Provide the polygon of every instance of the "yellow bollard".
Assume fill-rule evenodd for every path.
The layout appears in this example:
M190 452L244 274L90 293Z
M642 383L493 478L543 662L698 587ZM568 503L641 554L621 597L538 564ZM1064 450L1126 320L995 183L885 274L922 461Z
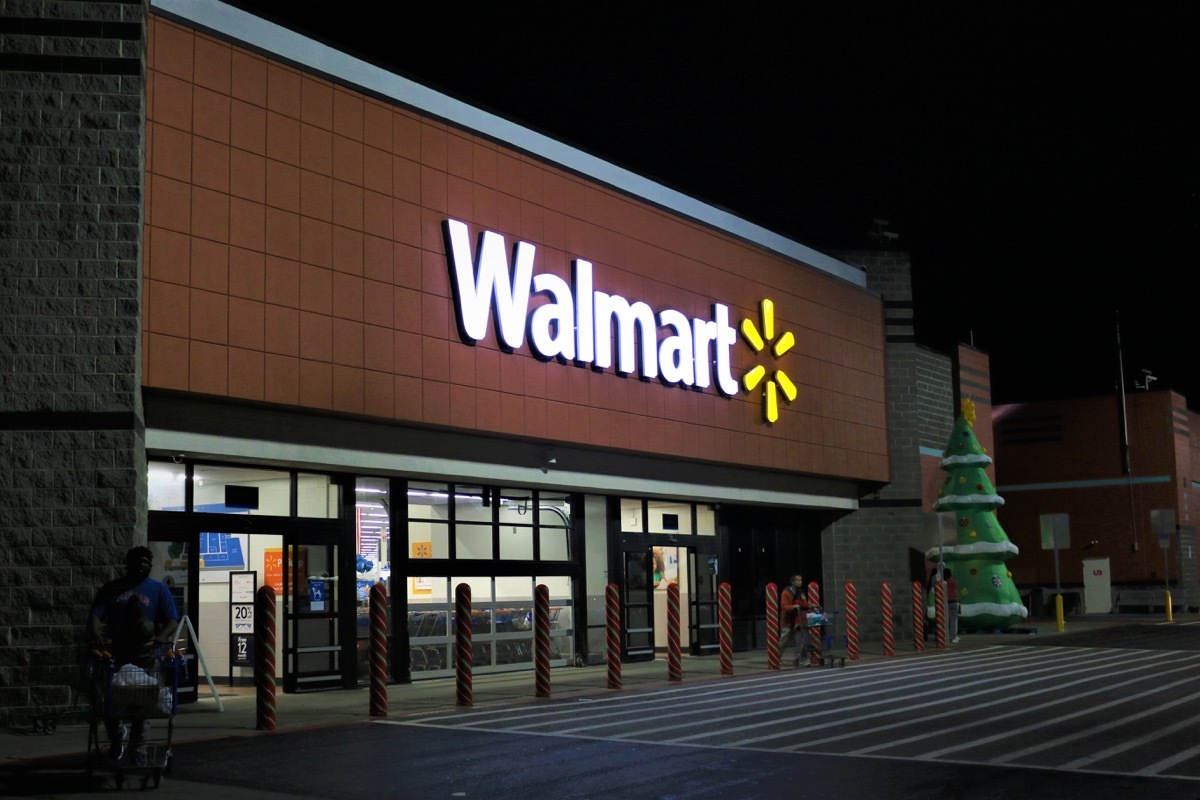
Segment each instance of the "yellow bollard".
M1057 631L1062 633L1065 629L1063 605L1063 599L1061 595L1055 595L1056 623Z
M1168 590L1165 594L1164 606L1165 604L1166 622L1173 622L1173 614L1171 594Z

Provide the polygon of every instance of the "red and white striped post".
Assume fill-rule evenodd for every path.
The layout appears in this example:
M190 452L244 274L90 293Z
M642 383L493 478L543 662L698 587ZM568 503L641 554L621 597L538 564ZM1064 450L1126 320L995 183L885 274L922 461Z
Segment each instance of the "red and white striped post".
M915 651L923 651L925 634L925 607L923 595L922 584L918 581L912 584L912 606L914 647Z
M276 729L276 597L274 589L268 585L263 585L257 592L255 608L255 673L256 699L256 730L272 731Z
M620 689L622 685L621 664L621 625L619 591L617 585L609 583L606 588L606 642L607 664L607 688L612 689Z
M766 586L766 628L767 650L767 670L780 670L780 658L779 637L780 633L779 612L779 594L777 585L769 582Z
M667 605L668 681L682 681L682 670L680 640L680 591L677 583L670 583L667 588Z
M859 656L858 637L857 604L856 586L852 581L845 584L847 658L851 660L858 660Z
M946 582L940 579L935 585L936 645L938 649L944 649L948 646L947 633Z
M534 621L535 688L535 697L551 697L550 645L549 588L542 584L535 586Z
M388 716L387 678L388 674L388 659L387 638L388 618L386 589L382 583L373 584L369 592L370 620L370 716Z
M456 692L457 704L461 706L473 706L472 670L473 666L473 628L471 590L469 584L461 583L455 589L455 610L456 642L455 660L456 678Z
M883 637L883 656L894 656L894 643L892 597L892 588L890 582L884 581L881 586L881 602Z
M821 663L821 653L822 649L821 630L820 625L808 627L808 633L810 640L810 664L817 665ZM813 581L808 584L808 600L811 610L816 611L820 606L820 589L818 583Z
M724 582L719 585L718 596L719 636L719 666L721 675L734 675L732 656L732 622L731 599L731 588L729 583Z

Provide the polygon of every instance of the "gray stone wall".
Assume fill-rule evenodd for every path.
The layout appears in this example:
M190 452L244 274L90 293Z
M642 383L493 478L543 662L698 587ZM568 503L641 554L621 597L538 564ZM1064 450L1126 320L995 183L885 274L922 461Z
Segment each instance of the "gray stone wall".
M859 510L829 525L822 535L823 574L834 595L826 597L825 606L845 611L845 584L852 581L856 586L860 647L879 651L883 635L882 582L891 583L893 628L897 651L912 648L912 621L910 549L924 552L932 543L922 496L921 447L942 451L953 424L953 364L949 355L937 353L915 343L912 314L910 264L906 253L840 253L842 259L866 269L869 288L879 293L884 302L888 403L890 483L860 501Z
M145 540L145 458L140 400L140 247L143 199L145 2L0 0L0 723L10 725L72 702L84 654L82 631L94 589L117 574L125 549Z

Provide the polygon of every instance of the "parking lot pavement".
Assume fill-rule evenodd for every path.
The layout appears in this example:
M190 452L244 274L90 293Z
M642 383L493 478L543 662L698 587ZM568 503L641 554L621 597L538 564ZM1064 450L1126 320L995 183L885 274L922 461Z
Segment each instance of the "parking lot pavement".
M1166 624L1161 615L1107 615L1067 619L1064 631L1059 632L1054 620L1036 620L1003 633L963 633L954 650L1005 643L1122 647L1138 647L1138 634L1145 626ZM240 736L270 736L273 732L256 730L259 716L254 688L216 686L220 706L203 680L198 702L181 706L174 720L172 741L181 742ZM86 707L59 715L54 733L36 733L32 725L14 727L0 734L0 770L34 759L84 757L88 748L88 715ZM371 720L369 691L365 688L276 695L276 732ZM558 699L669 686L666 659L622 665L622 689L608 689L606 665L556 668L551 675L552 699ZM388 686L388 717L456 711L456 683L451 677ZM533 672L476 675L472 686L475 707L534 700ZM719 660L715 657L683 657L683 682L721 680ZM1170 626L1172 639L1191 646L1182 649L1200 649L1200 614L1176 614ZM734 675L767 673L765 649L733 653ZM860 663L883 658L881 643L873 642L860 645ZM896 658L920 657L909 640L896 642ZM160 738L167 720L155 720ZM853 669L855 661L847 661L847 668ZM838 656L846 655L844 649L835 651Z

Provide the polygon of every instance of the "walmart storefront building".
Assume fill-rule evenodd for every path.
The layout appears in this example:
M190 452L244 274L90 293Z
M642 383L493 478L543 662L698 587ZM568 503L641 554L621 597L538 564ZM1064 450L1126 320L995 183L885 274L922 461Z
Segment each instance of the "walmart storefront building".
M216 680L249 681L252 632L239 618L247 587L274 586L280 603L280 679L285 690L352 685L361 679L368 588L389 587L394 680L452 675L450 610L457 584L470 584L475 612L476 672L531 668L530 612L535 584L550 587L556 665L602 660L605 586L622 591L625 658L650 658L665 642L665 586L677 581L684 599L684 646L701 655L716 649L716 585L733 586L737 647L762 647L762 587L798 569L823 584L908 578L931 453L909 446L899 469L892 439L905 414L889 416L888 381L912 337L896 337L870 270L830 257L218 2L46 3L46 16L22 22L45 42L92 41L91 57L45 57L46 46L9 60L4 89L8 155L3 162L21 193L6 222L8 372L2 392L4 571L0 703L15 715L69 701L90 594L115 572L126 547L147 539ZM944 376L934 406L951 418L947 359L929 356ZM921 442L940 448L941 429L913 425ZM890 503L897 472L912 478Z

